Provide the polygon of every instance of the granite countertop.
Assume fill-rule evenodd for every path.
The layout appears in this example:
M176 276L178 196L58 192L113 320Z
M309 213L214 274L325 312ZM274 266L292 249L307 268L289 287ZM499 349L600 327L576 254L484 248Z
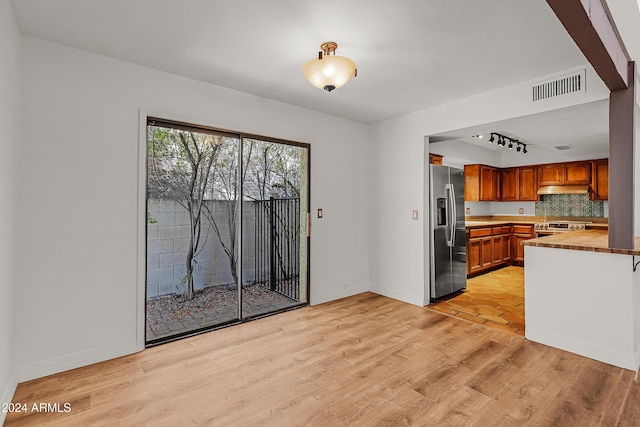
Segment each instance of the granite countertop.
M640 255L640 238L635 238L635 249L617 249L608 247L608 230L579 230L575 231L526 240L522 242L523 245L528 246L544 247L588 251L630 255Z

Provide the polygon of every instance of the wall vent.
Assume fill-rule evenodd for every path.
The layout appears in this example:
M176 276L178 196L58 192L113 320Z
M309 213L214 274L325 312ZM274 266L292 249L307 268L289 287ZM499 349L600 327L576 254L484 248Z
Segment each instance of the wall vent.
M561 151L566 150L570 150L575 149L575 147L569 144L565 144L567 145L560 145L553 147L556 149Z
M571 93L580 92L586 92L586 71L585 69L544 81L534 83L531 85L532 99L533 102L555 97Z

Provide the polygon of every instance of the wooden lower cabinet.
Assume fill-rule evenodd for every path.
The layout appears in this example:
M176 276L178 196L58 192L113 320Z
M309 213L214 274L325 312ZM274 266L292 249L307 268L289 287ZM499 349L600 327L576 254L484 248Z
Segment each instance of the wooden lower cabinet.
M512 263L515 265L524 266L524 247L521 242L535 237L535 231L533 225L513 225L512 246Z
M481 262L482 238L474 238L468 239L467 246L467 275L473 274L479 272L483 269Z
M504 263L510 263L511 259L511 231L509 234L505 234L501 236L502 244L502 259Z
M470 277L504 265L523 265L524 261L524 249L521 243L524 240L534 237L533 225L515 225L513 226L503 226L479 228L470 229L467 238L467 275Z

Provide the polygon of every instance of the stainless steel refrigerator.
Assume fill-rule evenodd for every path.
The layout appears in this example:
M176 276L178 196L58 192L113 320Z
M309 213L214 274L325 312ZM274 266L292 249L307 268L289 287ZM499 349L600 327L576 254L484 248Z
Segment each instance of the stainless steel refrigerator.
M459 291L466 288L466 246L465 223L464 190L464 170L445 166L430 164L430 216L429 220L430 234L430 268L431 300Z

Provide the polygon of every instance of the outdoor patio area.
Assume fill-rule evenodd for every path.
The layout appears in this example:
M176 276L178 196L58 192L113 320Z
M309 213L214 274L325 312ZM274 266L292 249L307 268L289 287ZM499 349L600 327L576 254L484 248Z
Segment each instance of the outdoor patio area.
M147 342L186 332L235 320L239 317L237 315L238 303L236 285L210 286L197 292L192 301L184 301L183 295L175 294L147 300L146 323L146 338ZM270 290L267 284L252 284L243 286L243 317L248 317L264 314L294 306L297 302L281 294Z

